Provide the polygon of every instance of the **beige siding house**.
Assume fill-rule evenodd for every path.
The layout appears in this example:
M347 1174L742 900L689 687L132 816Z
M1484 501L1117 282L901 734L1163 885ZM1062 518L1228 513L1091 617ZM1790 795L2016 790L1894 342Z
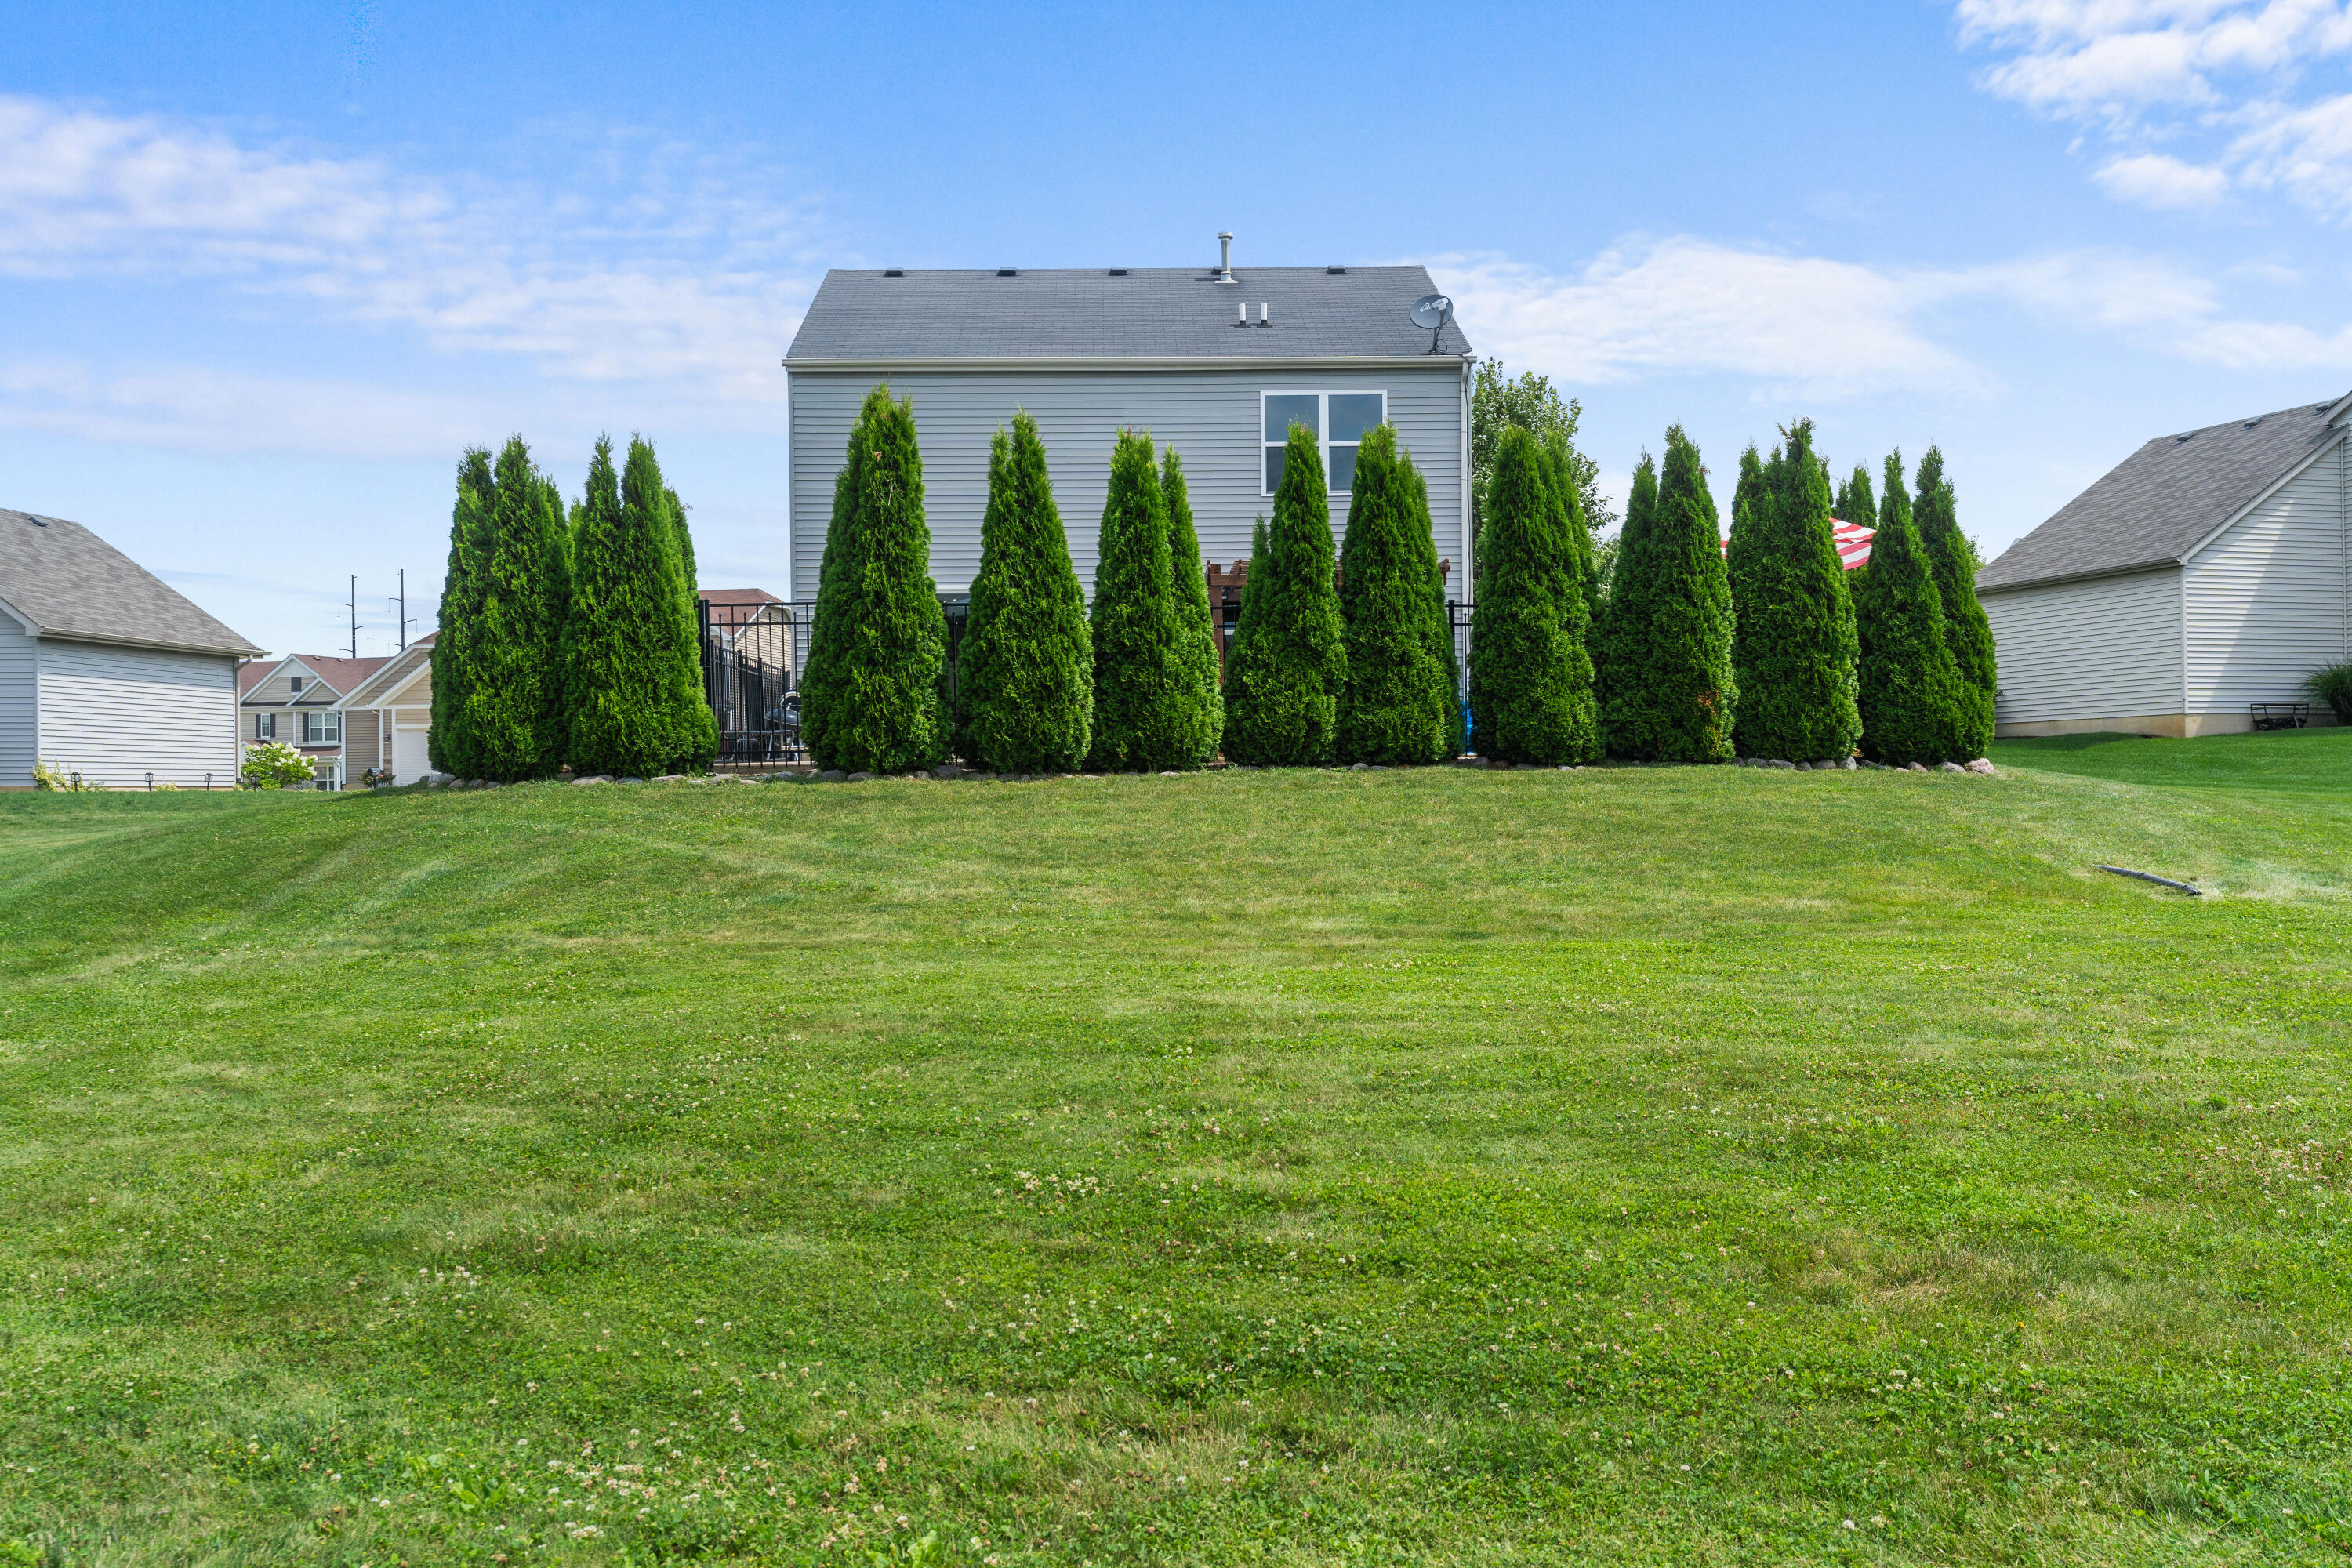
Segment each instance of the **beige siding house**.
M373 764L353 760L348 749L344 696L389 661L383 658L345 658L295 655L269 663L250 664L240 674L240 744L246 748L275 741L292 746L312 762L317 788L338 789Z
M2309 700L2301 682L2317 667L2352 657L2352 395L2156 438L1981 571L1977 588L1996 637L1999 669L1997 731L2005 737L2109 731L2181 736L2250 730L2257 706ZM2333 721L2325 705L2313 705L2312 723Z
M346 765L351 779L357 781L371 770L394 784L408 784L435 774L428 757L432 700L430 658L433 635L427 635L388 659L344 695L342 706Z

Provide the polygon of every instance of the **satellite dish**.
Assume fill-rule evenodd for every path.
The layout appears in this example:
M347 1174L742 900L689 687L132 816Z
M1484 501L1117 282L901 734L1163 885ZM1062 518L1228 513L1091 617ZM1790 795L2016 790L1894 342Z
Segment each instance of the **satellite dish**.
M1436 353L1440 335L1453 314L1454 304L1450 298L1441 293L1433 293L1419 298L1411 308L1411 319L1416 326L1431 330L1433 336L1429 353Z

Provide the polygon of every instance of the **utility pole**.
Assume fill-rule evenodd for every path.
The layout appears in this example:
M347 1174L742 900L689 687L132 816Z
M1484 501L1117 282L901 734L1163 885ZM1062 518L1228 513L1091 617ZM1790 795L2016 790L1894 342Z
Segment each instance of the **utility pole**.
M406 645L405 628L412 621L405 614L404 569L399 569L399 589L397 596L397 612L398 616L397 638L399 650L404 652Z
M357 651L357 632L362 627L356 620L356 578L354 574L349 580L350 589L347 600L338 606L347 608L350 613L350 642L346 657L355 659L360 657Z

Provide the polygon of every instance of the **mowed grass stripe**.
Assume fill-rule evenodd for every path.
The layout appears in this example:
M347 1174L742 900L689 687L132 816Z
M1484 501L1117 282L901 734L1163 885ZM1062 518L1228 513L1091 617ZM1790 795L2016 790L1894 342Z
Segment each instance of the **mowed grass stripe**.
M572 790L330 797L110 796L0 800L0 1142L19 1201L1 1222L0 1538L54 1531L96 1560L622 1562L858 1560L935 1531L954 1562L1592 1562L2334 1561L2343 1486L2346 737L2317 731L2243 741L2004 746L2000 779L1647 769ZM2095 858L2195 877L2221 896L2199 901L2089 872Z

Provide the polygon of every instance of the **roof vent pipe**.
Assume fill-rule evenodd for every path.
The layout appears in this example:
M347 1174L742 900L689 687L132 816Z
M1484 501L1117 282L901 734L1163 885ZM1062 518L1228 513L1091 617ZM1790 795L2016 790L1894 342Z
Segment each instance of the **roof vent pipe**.
M1234 237L1231 231L1221 231L1218 235L1221 249L1221 258L1215 279L1220 282L1226 283L1234 282L1231 265L1231 247Z
M1265 301L1260 301L1260 316L1257 324L1260 328L1270 327L1270 305Z

